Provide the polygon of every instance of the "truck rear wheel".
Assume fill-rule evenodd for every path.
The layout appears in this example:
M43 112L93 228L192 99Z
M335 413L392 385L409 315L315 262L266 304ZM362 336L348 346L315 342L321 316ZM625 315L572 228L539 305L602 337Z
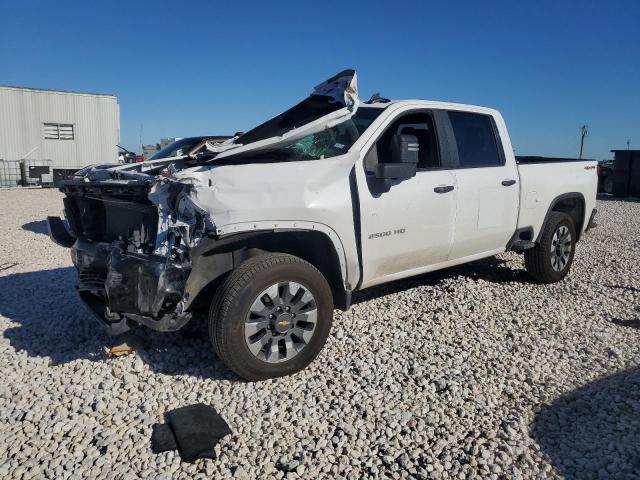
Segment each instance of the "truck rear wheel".
M228 367L243 378L253 381L293 374L307 367L318 354L324 345L332 324L333 300L330 288L322 273L309 263L295 256L279 253L270 253L251 258L232 271L218 289L212 303L209 316L209 334L215 351Z
M574 257L576 238L575 226L572 219L567 214L560 212L552 212L541 236L539 243L533 248L525 251L525 268L532 277L543 283L554 283L560 281L568 274Z

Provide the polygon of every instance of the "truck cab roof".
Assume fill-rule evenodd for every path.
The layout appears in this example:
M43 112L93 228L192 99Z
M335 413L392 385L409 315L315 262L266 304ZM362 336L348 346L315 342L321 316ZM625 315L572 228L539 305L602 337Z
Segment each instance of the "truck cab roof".
M426 109L438 109L455 110L468 111L493 115L499 114L499 112L492 108L470 104L457 103L434 100L420 99L396 99L391 101L368 103L361 103L362 107L386 109L392 107L396 108L405 106L416 107L423 107Z

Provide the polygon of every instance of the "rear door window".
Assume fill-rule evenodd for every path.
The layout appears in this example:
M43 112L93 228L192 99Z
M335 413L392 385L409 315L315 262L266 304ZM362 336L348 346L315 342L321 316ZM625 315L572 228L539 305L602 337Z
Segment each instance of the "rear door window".
M500 154L497 137L491 117L488 115L465 112L453 111L448 112L449 117L455 137L458 152L459 168L502 166L504 163L503 156Z

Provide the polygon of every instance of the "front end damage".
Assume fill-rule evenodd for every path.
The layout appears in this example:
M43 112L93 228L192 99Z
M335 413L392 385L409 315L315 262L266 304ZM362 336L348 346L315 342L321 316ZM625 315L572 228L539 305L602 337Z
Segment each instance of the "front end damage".
M80 179L63 182L61 189L65 194L64 204L68 227L67 231L58 217L48 217L49 230L53 240L62 245L71 247L71 256L78 273L77 291L84 303L109 331L113 335L123 334L138 323L160 331L171 331L179 329L191 319L192 313L188 311L189 297L186 287L192 268L191 250L207 235L214 232L213 224L204 210L197 206L189 194L193 186L162 177L136 175L133 179L121 174L119 179L94 180Z
M124 165L88 167L78 172L74 179L62 182L60 190L65 194L64 208L68 226L58 217L48 217L49 232L53 241L71 249L71 256L78 273L77 291L84 302L111 334L118 335L140 324L161 331L174 331L185 325L193 316L195 297L241 260L242 254L232 250L218 234L209 203L213 202L226 184L242 185L242 175L218 186L203 174L223 165L249 163L252 152L264 151L329 128L352 117L358 108L356 72L345 70L318 85L307 99L250 131L222 143L195 149L182 157ZM265 203L273 203L282 196L280 180L262 189L270 195ZM227 202L223 213L233 210L232 202ZM211 253L221 247L222 252Z

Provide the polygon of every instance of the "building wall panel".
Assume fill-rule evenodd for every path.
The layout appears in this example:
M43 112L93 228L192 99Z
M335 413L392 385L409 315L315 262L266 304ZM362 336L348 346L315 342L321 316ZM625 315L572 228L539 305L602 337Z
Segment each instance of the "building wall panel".
M112 163L117 161L117 149L116 145L119 141L119 106L115 96L110 95L61 92L0 86L0 159L11 160L26 159L52 159L54 168L78 168L95 163ZM58 140L44 139L44 123L74 124L74 140Z

